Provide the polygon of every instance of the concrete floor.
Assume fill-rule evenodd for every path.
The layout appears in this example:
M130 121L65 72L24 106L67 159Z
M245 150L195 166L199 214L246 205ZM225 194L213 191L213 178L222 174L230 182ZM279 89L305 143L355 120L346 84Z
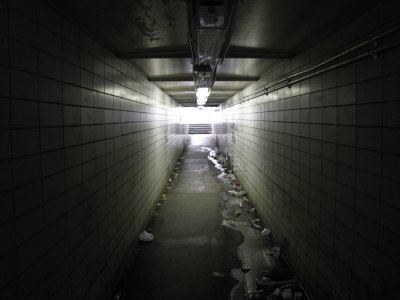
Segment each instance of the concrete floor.
M154 219L152 224L155 240L149 244L140 243L134 261L124 272L119 289L123 299L157 300L178 299L230 299L230 293L238 281L230 276L231 270L243 266L238 257L238 247L243 241L242 233L221 224L223 220L221 213L224 207L223 200L223 184L217 179L218 171L211 162L207 159L208 151L201 147L213 147L213 141L211 135L193 135L187 149L183 156L181 167L178 177L172 182L167 201L164 201L159 213ZM226 277L215 277L212 272L225 273Z

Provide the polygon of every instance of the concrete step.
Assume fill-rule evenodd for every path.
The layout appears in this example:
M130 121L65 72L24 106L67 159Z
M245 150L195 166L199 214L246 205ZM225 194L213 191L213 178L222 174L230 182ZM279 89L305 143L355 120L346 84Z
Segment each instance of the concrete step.
M189 124L188 133L191 134L212 134L212 125L210 124Z

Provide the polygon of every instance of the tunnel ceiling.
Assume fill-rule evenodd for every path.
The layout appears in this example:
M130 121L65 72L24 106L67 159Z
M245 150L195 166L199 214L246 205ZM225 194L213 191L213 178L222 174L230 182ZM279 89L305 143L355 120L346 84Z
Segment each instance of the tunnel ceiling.
M188 27L187 22L186 1L182 0L50 0L58 9L92 33L95 38L104 44L119 57L135 65L144 72L151 81L184 106L196 106L196 100L193 79L190 48L187 41ZM320 39L327 36L376 3L378 0L353 0L319 1L305 0L301 1L289 0L243 0L239 5L233 34L228 52L222 66L219 65L214 86L208 99L207 106L216 106L255 81L266 71L277 63L299 53Z

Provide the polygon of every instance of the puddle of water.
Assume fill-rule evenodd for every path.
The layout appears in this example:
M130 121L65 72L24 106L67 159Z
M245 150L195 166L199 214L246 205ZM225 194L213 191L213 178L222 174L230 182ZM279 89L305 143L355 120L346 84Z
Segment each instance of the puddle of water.
M212 134L192 134L194 135L190 135L190 142L192 146L195 146L208 145L212 144L213 139L214 139Z
M233 300L243 296L238 294L239 290L244 292L257 290L256 283L257 279L256 276L261 273L261 269L277 267L277 262L267 254L267 249L273 246L272 241L263 241L261 237L260 231L254 229L250 226L251 220L257 217L256 214L247 211L252 207L249 203L246 197L246 202L242 197L235 197L227 193L235 187L231 183L236 180L234 174L227 174L224 168L215 158L215 153L211 148L209 158L213 163L217 170L222 171L217 177L223 185L224 192L222 194L223 209L221 213L224 218L221 225L240 232L243 237L243 242L237 247L237 255L243 266L249 267L250 271L244 274L241 269L232 269L231 276L239 282L232 288L229 299ZM237 216L237 212L241 213Z
M204 152L208 152L212 151L212 149L208 147L201 147L201 150Z

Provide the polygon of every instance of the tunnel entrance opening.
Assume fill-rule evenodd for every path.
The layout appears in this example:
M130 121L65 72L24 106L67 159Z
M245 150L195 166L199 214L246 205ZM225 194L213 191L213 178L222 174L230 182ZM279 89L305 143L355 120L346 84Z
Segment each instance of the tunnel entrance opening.
M183 108L181 114L183 123L188 125L188 134L211 134L214 133L212 129L215 122L215 108L207 108L209 107L197 108L192 107L188 108Z
M181 113L182 123L187 124L213 124L215 121L215 108L207 107L200 108L194 107L186 107L182 108Z

